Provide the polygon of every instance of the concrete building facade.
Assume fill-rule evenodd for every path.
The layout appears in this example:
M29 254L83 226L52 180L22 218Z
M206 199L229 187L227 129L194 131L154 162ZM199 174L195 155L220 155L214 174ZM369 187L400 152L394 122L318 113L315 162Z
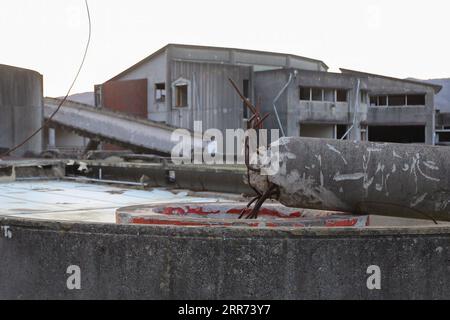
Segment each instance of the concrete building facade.
M120 91L120 83L125 87L126 81L147 79L147 109L148 119L161 122L178 127L193 129L193 120L201 120L209 128L216 128L220 129L244 127L243 117L244 113L242 102L228 82L228 77L238 83L251 100L254 96L253 77L256 71L273 70L291 67L295 67L304 70L326 71L328 67L321 61L293 55L237 49L169 44L135 65L116 76L102 85L96 86L96 105L107 108L112 106L105 101L104 97L111 94L108 89L111 82L119 82L115 89ZM126 105L123 111L127 112Z
M258 97L263 101L262 108L263 112L273 113L273 99L284 85L289 83L284 94L278 102L278 110L280 121L287 136L298 136L337 139L346 138L358 141L421 143L433 144L434 138L434 117L435 113L434 104L434 94L440 90L439 86L432 86L414 81L390 78L383 76L342 69L340 73L321 72L292 69L283 69L255 73L255 85ZM267 123L267 128L278 128L279 124L273 116Z
M284 133L289 136L332 138L347 138L358 141L421 143L434 144L435 128L434 95L441 90L440 86L417 81L394 78L344 69L339 73L328 72L328 67L323 61L294 55L237 49L169 44L130 68L103 84L95 87L96 106L127 112L146 114L148 119L181 128L194 129L194 121L203 121L203 129L216 128L221 130L243 128L249 115L242 102L227 80L232 78L246 97L255 102L260 102L262 111L272 114L266 124L266 128L277 128L281 125ZM119 106L105 100L110 95L127 95L133 82L140 86L139 96L130 94L120 101L132 101L131 107L124 103ZM280 121L276 117L273 100L281 93L276 105ZM146 93L142 93L142 83L146 83ZM135 105L141 106L137 112Z

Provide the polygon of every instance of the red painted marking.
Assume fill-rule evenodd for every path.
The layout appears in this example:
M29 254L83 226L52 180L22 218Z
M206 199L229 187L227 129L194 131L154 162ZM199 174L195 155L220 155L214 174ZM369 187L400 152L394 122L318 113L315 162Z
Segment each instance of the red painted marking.
M177 220L165 220L161 219L143 218L132 218L130 223L137 224L141 224L162 225L167 225L188 226L214 226L213 224L207 223L196 222ZM221 223L220 226L231 226L231 224L229 223Z
M325 222L325 226L328 227L350 227L355 226L355 225L358 221L357 217L352 219L338 220L328 220Z
M296 223L295 223L290 226L294 227L298 227L303 228L306 226L304 224Z
M186 208L178 207L166 207L162 209L162 214L169 215L186 215L190 214L203 215L216 214L220 213L220 210L215 211L209 210L211 211L204 210L203 207L193 207L186 206ZM156 212L161 210L155 210Z
M219 210L209 210L202 207L193 207L187 206L185 207L173 207L155 208L154 210L155 212L167 215L181 215L183 216L191 214L206 216L210 215L221 214L239 215L245 207L239 208L235 207L227 210L225 207L223 211ZM259 214L259 215L264 216L274 217L281 218L300 218L304 215L299 211L293 212L289 214L285 214L277 210L270 209L266 208L261 208ZM251 209L246 209L245 214L250 213Z
M228 204L209 204L199 204L190 206L186 204L181 204L165 207L164 205L153 207L153 214L132 217L128 223L135 224L160 225L185 226L210 227L231 226L264 227L272 228L281 227L293 227L300 228L316 226L331 227L354 227L363 218L366 226L370 225L367 217L356 217L349 215L343 215L340 217L339 213L332 215L328 214L309 218L304 216L301 211L295 211L285 210L281 207L276 209L270 208L261 208L259 216L271 218L264 220L239 220L241 221L231 220L226 223L224 219L216 220L207 218L214 218L215 215L222 214L231 219L236 219L238 214L240 214L244 208L247 215L252 209L247 209L243 206L239 207ZM200 215L200 219L185 219L183 218L190 215ZM171 215L173 218L166 217Z
M211 214L218 214L222 211L218 210L214 211L210 210L205 211L203 208L204 207L196 207L192 208L188 206L187 208L188 210L188 214L208 215Z
M182 208L165 207L162 212L163 214L168 215L185 215L186 213L184 209Z
M261 208L259 212L259 216L260 215L283 218L298 218L302 217L302 213L300 211L289 213L291 214L286 215L282 213L279 211L265 208ZM243 208L233 208L229 210L225 213L230 214L240 214ZM246 214L250 212L252 210L250 209L246 209Z
M252 227L258 227L259 225L259 223L248 223L247 226Z
M266 227L278 227L279 225L280 224L274 223L266 223Z

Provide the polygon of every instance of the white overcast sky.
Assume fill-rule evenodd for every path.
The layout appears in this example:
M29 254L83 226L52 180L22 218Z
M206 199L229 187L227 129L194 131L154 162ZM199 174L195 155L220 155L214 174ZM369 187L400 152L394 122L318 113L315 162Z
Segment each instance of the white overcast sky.
M450 77L450 0L307 0L250 1L246 0L164 0L160 1L138 0L89 0L93 25L92 43L85 67L73 92L93 91L93 84L101 83L168 43L180 43L232 47L290 53L323 60L333 72L342 67L399 77L434 78ZM8 64L33 69L43 74L45 83L45 94L49 96L64 95L80 62L87 36L87 19L85 15L84 0L0 0L0 64Z

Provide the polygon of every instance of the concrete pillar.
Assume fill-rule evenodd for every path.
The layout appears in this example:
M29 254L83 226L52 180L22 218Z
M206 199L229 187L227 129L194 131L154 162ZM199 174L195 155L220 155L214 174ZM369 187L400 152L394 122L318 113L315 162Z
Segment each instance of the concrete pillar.
M54 128L49 128L48 131L48 148L51 149L57 148L56 147L56 133Z
M292 137L279 139L280 170L276 174L266 177L268 181L278 185L281 191L279 200L282 204L292 207L344 211L355 213L389 215L410 218L432 218L450 221L450 156L450 148L420 145L360 142ZM259 181L258 187L262 192L268 185L261 182L261 178L252 173L253 181Z
M353 90L349 92L349 99L348 99L350 114L350 126L353 126L353 128L349 134L349 140L354 141L361 141L361 132L360 128L361 118L360 112L361 106L360 100L361 88L361 80L358 86L358 79L355 78L354 81ZM355 115L356 112L356 117Z
M428 92L425 97L426 102L425 100L426 105L425 108L427 109L428 113L425 130L425 143L430 145L434 145L435 137L434 139L435 131L435 114L434 95L434 91L432 92Z

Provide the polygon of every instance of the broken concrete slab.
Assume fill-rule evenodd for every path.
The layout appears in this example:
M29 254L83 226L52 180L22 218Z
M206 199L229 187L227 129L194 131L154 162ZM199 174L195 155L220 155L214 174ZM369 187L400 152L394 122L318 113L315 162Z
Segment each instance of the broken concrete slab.
M450 220L450 155L450 148L430 146L364 142L360 143L346 141L291 137L280 139L277 143L279 147L280 170L274 175L266 177L266 182L271 182L279 186L280 192L279 201L286 206L304 208L341 211L364 214L374 214L423 219ZM258 174L252 173L253 181L258 181L257 187L262 191L267 187Z

